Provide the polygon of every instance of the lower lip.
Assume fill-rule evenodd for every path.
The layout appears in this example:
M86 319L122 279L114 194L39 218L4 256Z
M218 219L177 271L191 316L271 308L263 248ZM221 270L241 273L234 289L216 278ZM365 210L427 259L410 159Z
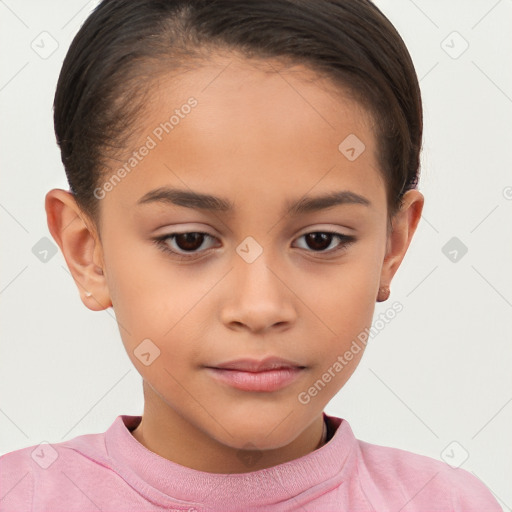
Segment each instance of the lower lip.
M208 368L209 372L218 380L240 390L247 391L272 392L283 388L296 380L303 369L295 367L293 368L285 368L258 372L254 372L231 370L216 368Z

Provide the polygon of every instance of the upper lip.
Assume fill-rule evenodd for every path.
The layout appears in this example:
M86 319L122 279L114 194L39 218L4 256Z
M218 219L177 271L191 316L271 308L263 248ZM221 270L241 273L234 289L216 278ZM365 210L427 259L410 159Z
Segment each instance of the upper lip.
M247 358L234 360L214 365L208 368L213 368L235 370L254 372L266 371L275 369L288 368L303 368L305 367L295 362L277 357L268 357L261 360Z

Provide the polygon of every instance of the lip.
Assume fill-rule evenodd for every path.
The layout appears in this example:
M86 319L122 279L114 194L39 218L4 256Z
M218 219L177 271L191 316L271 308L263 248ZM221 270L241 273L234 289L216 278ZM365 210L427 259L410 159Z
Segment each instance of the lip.
M217 380L232 387L245 391L272 392L286 387L299 377L305 367L294 362L280 358L274 357L270 357L262 360L250 359L239 359L205 367L211 376Z
M273 357L267 357L261 360L247 358L243 358L209 366L207 367L212 368L234 370L249 372L258 372L270 370L275 370L283 368L304 368L304 366L292 361L277 357L271 356Z

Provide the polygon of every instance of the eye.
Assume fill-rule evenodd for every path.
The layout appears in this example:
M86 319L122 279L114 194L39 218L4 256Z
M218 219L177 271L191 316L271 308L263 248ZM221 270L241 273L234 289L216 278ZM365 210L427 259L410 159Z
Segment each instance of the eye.
M186 232L182 233L173 233L156 238L154 241L160 249L167 253L178 256L182 256L182 259L190 258L198 254L198 250L206 239L214 240L216 238L204 232Z
M172 233L155 238L154 241L158 248L167 253L182 259L192 258L206 251L209 247L204 248L203 245L205 241L213 242L216 238L204 232L186 232L182 233ZM304 234L296 240L304 238L306 246L300 248L314 249L310 252L323 254L326 253L330 254L345 249L350 245L356 241L355 237L332 231L317 231ZM333 249L333 242L338 242ZM202 251L198 250L203 247Z
M351 244L355 242L355 237L331 231L316 231L314 232L307 233L298 238L299 239L304 238L307 247L301 247L306 249L313 248L312 252L325 253L333 253L346 248ZM339 243L332 248L332 243L337 240Z

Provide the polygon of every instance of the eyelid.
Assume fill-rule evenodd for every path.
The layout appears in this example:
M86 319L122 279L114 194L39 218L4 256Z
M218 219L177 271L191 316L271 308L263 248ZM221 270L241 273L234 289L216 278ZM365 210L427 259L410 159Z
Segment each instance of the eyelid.
M198 222L189 222L191 223L168 224L163 225L156 229L152 230L155 236L162 236L175 234L196 233L202 233L217 237L217 236L221 236L221 233L209 225Z
M342 235L347 236L352 236L356 233L355 229L348 226L342 226L334 224L324 223L326 224L318 223L309 226L300 231L299 237L309 233L316 232L320 232L333 233Z

